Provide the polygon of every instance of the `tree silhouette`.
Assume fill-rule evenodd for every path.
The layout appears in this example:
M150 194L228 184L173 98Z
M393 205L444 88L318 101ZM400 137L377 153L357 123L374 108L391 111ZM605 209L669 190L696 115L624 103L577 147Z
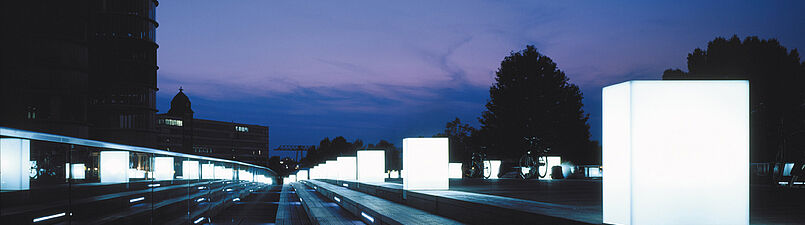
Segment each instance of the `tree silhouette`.
M524 137L537 137L542 140L542 145L551 147L551 154L562 155L563 159L581 163L595 161L589 138L588 115L582 111L582 94L577 86L570 83L567 77L550 58L541 54L532 46L528 46L523 51L512 53L503 60L496 74L496 83L490 87L490 99L486 105L487 111L483 112L479 120L482 125L477 136L481 145L488 147L490 154L496 153L505 158L514 159L523 154L526 148Z
M471 142L471 136L476 130L468 124L462 123L459 118L455 118L454 120L446 124L444 132L434 135L437 137L445 137L449 138L449 162L463 162L467 161L471 153L478 151Z
M801 61L796 49L789 51L774 39L762 40L754 36L747 37L742 41L735 35L729 39L718 37L708 43L706 50L696 48L687 56L688 72L677 69L668 69L663 74L663 80L694 79L692 80L725 79L750 80L750 130L751 158L753 162L767 162L777 160L791 160L803 154L793 151L802 151L805 129L805 63ZM787 148L786 152L779 151Z

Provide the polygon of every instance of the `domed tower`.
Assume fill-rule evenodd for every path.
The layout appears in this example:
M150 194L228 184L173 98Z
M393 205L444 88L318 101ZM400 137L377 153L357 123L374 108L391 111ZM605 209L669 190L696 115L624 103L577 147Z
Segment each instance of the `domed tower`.
M159 115L158 125L166 125L175 131L171 132L168 132L173 134L173 140L162 140L165 144L165 149L167 150L188 153L193 153L194 137L194 122L193 113L190 100L186 94L184 93L182 88L180 88L178 93L172 99L170 108L166 114Z
M178 93L174 96L171 102L171 106L167 114L172 116L179 117L188 117L192 120L193 112L191 108L191 103L188 97L183 93L183 89L180 88Z

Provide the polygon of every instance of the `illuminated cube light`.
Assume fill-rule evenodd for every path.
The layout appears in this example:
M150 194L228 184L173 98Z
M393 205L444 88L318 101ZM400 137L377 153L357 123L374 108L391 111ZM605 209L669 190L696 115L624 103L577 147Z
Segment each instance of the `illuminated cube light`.
M128 177L129 158L130 160L129 152L125 151L101 151L100 156L100 166L99 170L101 183L119 183L128 182L129 176Z
M385 182L385 150L362 150L357 152L357 175L358 181L365 182Z
M552 168L555 166L561 166L561 157L559 156L547 156L547 168L539 168L538 167L539 171L543 171L543 169L547 169L546 177L538 178L544 180L548 180L552 179Z
M448 169L449 173L449 178L462 178L462 163L449 163Z
M630 81L603 88L603 167L605 173L603 179L603 222L610 224L749 224L749 81ZM711 165L717 161L718 175L704 172L703 165ZM674 166L661 166L670 163Z
M491 173L489 179L497 179L499 178L498 175L500 171L501 161L502 160L489 160L491 165L490 167Z
M242 181L247 181L252 182L253 180L253 178L252 173L251 173L246 170L238 170L238 179Z
M448 167L448 152L449 146L448 138L405 138L403 141L403 188L406 190L446 190L449 188Z
M183 179L199 179L199 162L197 161L183 161L182 164L182 172Z
M289 180L290 182L294 182L298 181L296 179L296 175L289 175Z
M299 170L297 173L297 180L305 180L309 179L308 174L308 170Z
M154 180L172 180L174 175L174 157L154 157Z
M28 190L30 187L30 176L29 176L31 168L30 157L30 140L14 138L0 138L0 190Z
M202 179L215 179L214 174L214 164L202 164L201 167Z
M74 179L85 179L86 169L85 164L81 163L71 164L71 178Z
M356 157L350 157L337 157L338 171L338 180L357 180L357 170L356 172L357 162Z
M326 179L337 179L338 177L337 165L337 161L335 160L327 160L325 164L325 167Z

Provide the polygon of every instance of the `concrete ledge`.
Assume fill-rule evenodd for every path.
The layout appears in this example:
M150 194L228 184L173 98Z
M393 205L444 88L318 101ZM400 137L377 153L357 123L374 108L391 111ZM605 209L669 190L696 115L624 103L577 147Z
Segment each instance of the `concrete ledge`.
M462 224L457 221L433 214L422 210L407 206L354 190L351 190L343 186L339 186L316 180L302 181L309 186L314 187L321 194L327 198L331 199L338 198L337 204L346 210L359 217L363 221L368 224Z
M476 224L603 224L600 214L594 209L533 201L483 194L458 191L443 190L433 191L404 191L401 184L387 183L362 183L351 181L320 180L336 186L343 187L369 194L391 201L401 203L412 207L467 223Z
M315 195L312 191L310 191L303 185L297 182L291 184L294 188L301 201L301 205L306 213L310 223L315 224L345 224L354 225L363 224L354 217L343 210L333 203L324 200Z

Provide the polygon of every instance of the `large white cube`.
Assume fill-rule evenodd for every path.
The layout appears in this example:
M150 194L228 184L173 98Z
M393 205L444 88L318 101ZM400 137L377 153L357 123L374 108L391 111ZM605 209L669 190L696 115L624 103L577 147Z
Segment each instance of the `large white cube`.
M155 180L172 180L174 175L174 157L154 157L154 176Z
M337 157L337 162L338 180L357 180L357 170L356 172L357 162L356 157L349 156L349 157L344 156L342 157Z
M386 177L385 172L385 150L361 150L357 152L357 172L358 180L362 182L384 182Z
M197 161L192 161L186 160L188 161L182 161L182 172L183 170L182 177L184 179L199 179L199 162Z
M14 138L0 138L0 190L28 190L30 187L30 176L29 176L31 168L30 153L30 140Z
M498 175L500 172L500 167L502 163L501 160L489 160L490 166L490 170L491 175L490 175L489 179L497 179L499 178Z
M446 190L449 188L448 167L448 155L449 143L448 138L405 138L403 141L403 186L405 190Z
M603 88L603 222L613 224L749 224L749 85L748 81L630 81ZM712 173L712 165L716 166L718 173Z
M308 170L299 170L296 175L297 175L297 180L302 181L300 180L305 180L309 179L308 174Z
M448 177L451 178L462 178L462 163L449 163L448 166Z
M129 158L129 152L125 151L100 151L100 163L99 167L100 172L99 176L100 176L101 183L119 183L128 182L128 174L130 156Z

